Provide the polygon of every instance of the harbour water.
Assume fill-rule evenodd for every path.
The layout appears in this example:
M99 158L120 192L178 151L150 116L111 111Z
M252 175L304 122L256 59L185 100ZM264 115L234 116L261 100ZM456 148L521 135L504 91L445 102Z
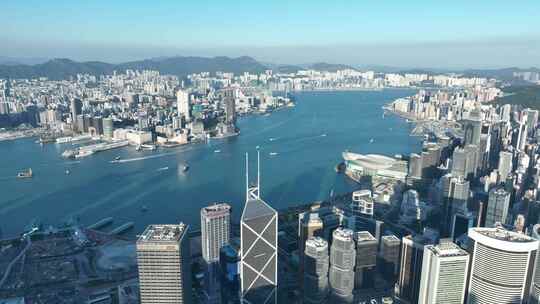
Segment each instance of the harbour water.
M359 187L344 176L335 174L334 167L341 159L341 152L347 149L358 153L405 154L421 149L420 139L408 135L413 125L393 115L383 117L382 106L396 98L412 95L412 90L370 91L304 92L295 94L297 106L277 111L268 116L251 116L240 118L238 122L241 134L236 137L214 140L204 143L153 151L137 151L132 147L104 151L79 160L66 160L61 158L61 152L71 147L71 143L38 145L31 139L0 142L0 227L4 237L18 235L34 218L46 224L59 225L70 219L79 219L82 224L88 225L106 217L114 217L114 227L130 221L135 223L135 232L140 232L149 223L173 223L181 221L199 227L199 208L214 202L229 202L233 207L233 218L239 219L245 197L244 158L245 152L251 152L251 167L255 170L256 146L261 149L262 197L277 209L327 198L332 190L336 194L352 191ZM15 179L17 172L31 167L35 176L31 179ZM116 156L122 157L119 162L110 163ZM189 164L189 170L184 172L185 164Z

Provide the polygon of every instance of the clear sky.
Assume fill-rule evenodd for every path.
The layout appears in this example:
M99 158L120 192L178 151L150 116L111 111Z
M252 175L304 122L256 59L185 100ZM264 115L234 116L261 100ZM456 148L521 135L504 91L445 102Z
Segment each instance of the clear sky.
M306 63L320 61L361 65L387 65L407 67L468 67L540 66L540 0L503 1L495 0L444 1L434 0L388 0L310 1L292 0L244 1L130 0L71 0L67 1L47 0L5 0L0 5L0 56L23 57L65 57L81 60L105 60L114 62L152 57L177 55L230 56L250 55L264 62L287 63Z

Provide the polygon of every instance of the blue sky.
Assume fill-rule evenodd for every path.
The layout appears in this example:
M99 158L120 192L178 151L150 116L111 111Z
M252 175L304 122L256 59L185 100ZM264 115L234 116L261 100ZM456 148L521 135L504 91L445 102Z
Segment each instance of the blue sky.
M540 0L502 1L494 0L454 1L405 1L401 0L311 1L290 0L256 1L192 1L178 0L164 1L82 0L60 1L51 0L43 1L25 0L21 1L3 1L0 6L0 40L6 42L0 50L0 56L55 57L67 57L82 60L97 60L120 61L149 57L179 55L249 55L261 60L282 63L302 63L318 61L339 62L362 65L372 64L383 65L447 67L458 66L493 67L514 65L523 66L540 65Z

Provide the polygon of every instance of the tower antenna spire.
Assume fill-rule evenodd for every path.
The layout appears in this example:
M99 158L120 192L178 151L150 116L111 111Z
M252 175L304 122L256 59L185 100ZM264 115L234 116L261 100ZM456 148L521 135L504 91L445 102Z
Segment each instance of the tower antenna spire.
M249 186L249 156L247 152L246 151L245 158L245 167L246 173L245 171L246 177L246 201L248 201L250 196L249 191L250 191Z
M257 195L259 199L260 197L260 163L260 150L257 150Z

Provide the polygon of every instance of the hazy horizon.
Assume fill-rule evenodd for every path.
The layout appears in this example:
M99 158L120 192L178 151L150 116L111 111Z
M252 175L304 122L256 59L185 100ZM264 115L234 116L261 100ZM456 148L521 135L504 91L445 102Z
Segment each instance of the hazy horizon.
M179 3L163 0L150 3L137 3L125 1L108 2L101 0L86 2L56 1L44 3L32 0L21 2L3 3L0 12L0 38L3 43L0 57L31 58L68 58L79 61L97 60L114 63L167 56L250 56L264 63L287 64L305 64L317 62L339 63L357 66L387 66L405 68L428 68L451 69L519 67L526 68L540 65L540 29L531 25L538 21L535 13L540 9L539 1L522 1L515 3L504 1L454 1L450 3L434 3L430 1L418 1L403 3L362 3L310 1L258 3L239 1L233 4L214 1L206 1Z

